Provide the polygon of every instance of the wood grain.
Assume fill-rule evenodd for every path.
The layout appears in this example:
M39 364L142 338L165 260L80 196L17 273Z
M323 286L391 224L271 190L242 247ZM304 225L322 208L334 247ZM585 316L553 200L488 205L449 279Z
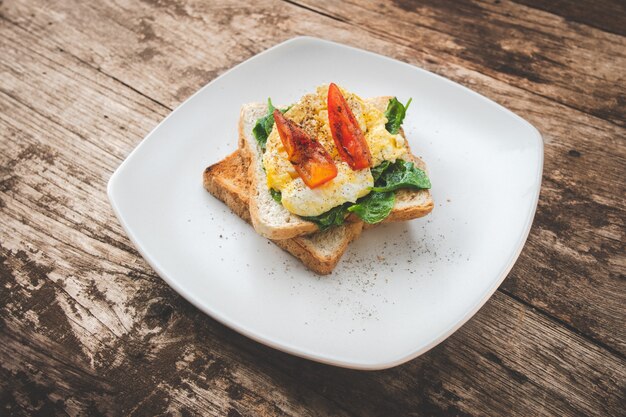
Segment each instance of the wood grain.
M583 25L567 24L560 17L510 2L451 2L433 1L384 3L362 2L291 2L307 8L286 5L275 8L275 2L263 1L251 6L225 2L218 8L201 1L178 3L174 1L143 2L133 5L85 4L80 7L62 2L55 4L55 13L49 13L50 5L42 0L41 4L13 2L2 12L5 17L34 31L44 33L59 45L66 44L72 53L110 73L122 70L125 81L163 103L171 105L171 99L160 97L162 86L154 83L164 77L175 85L203 76L211 78L228 67L223 64L231 57L249 56L271 45L270 36L285 39L300 33L325 34L332 37L348 37L356 44L370 44L367 33L386 40L384 51L395 45L402 45L417 51L434 53L446 62L453 62L503 81L624 126L626 98L623 87L626 62L626 38ZM162 92L181 101L193 90L179 88ZM333 22L306 9L315 9L341 22ZM241 30L240 23L248 18L255 26ZM177 43L183 37L191 48L180 49ZM158 69L154 74L139 70L145 65ZM63 21L76 22L70 27L62 26ZM220 54L211 54L212 49L219 45ZM106 44L94 44L96 40L104 40ZM231 30L224 32L221 26L228 26ZM331 25L339 30L328 32Z
M516 2L558 15L569 21L581 23L609 32L621 35L626 37L626 3L620 0L602 0L594 2L593 7L589 7L589 4L582 2L559 0L549 2L540 0L513 0Z
M339 3L297 5L267 1L254 4L167 1L69 2L0 2L0 308L0 415L329 415L352 416L401 415L623 415L626 387L624 320L626 252L624 242L626 149L620 48L623 37L568 20L540 10L513 4L464 3L458 10L447 3L422 2L417 13L415 4L352 5L352 10ZM226 69L269 46L297 34L317 35L383 53L447 76L511 108L541 129L546 142L544 182L535 224L523 253L504 285L474 318L445 342L418 359L391 370L365 373L325 366L283 354L253 342L208 318L172 291L139 256L115 219L104 192L110 174L146 133L188 95ZM508 27L537 47L530 65L506 55L486 55L478 50L476 28L482 23L488 42L497 42ZM584 58L601 68L602 80L580 76L591 68L573 58ZM400 42L384 23L396 21ZM601 97L611 102L592 109ZM508 61L515 71L499 68Z

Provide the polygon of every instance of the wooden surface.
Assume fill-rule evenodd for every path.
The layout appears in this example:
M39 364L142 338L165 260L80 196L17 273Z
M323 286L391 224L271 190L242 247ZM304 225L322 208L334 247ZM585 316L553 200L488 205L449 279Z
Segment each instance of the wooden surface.
M619 416L626 409L626 236L626 9L622 1L423 1L367 2L261 1L243 5L239 1L121 0L108 2L56 0L0 0L0 389L0 415L160 415L293 416L490 415ZM264 347L218 324L178 296L141 259L116 220L106 198L106 182L116 167L155 125L190 94L232 66L273 45L296 35L313 35L391 56L450 78L512 109L538 127L545 138L545 166L539 207L526 247L503 285L471 321L437 347L405 365L379 372L357 372L313 363Z

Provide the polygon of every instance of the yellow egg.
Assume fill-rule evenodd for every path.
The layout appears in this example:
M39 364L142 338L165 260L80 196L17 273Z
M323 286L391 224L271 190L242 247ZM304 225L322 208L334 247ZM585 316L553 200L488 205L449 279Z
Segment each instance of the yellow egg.
M275 126L268 137L263 162L267 177L268 187L282 192L282 203L286 209L295 214L303 216L316 216L348 201L353 202L369 193L374 181L369 169L354 171L342 160L338 153L331 135L328 119L327 103L328 85L324 85L317 88L315 93L305 95L286 112L285 116L299 125L312 138L320 142L333 158L338 169L338 175L332 180L314 189L308 188L298 176L288 158ZM341 88L343 94L358 122L368 144L374 167L387 160L392 162L407 155L408 151L404 137L400 134L393 135L384 128L387 121L383 111L356 95Z

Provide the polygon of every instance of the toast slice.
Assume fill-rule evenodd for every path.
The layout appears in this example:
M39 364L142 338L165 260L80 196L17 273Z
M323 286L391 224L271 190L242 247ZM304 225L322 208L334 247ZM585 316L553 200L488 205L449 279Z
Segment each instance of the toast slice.
M268 109L267 104L254 103L242 105L239 123L239 147L242 156L247 163L250 182L250 213L252 225L259 234L272 240L284 239L314 233L319 230L316 224L291 213L284 207L273 199L267 188L267 178L262 163L262 152L258 146L252 132L257 120L265 115Z
M349 243L360 235L362 228L362 223L346 223L346 224L326 231L298 237L272 241L278 246L302 261L307 268L321 275L330 274L347 248ZM206 168L203 175L203 184L206 190L223 202L236 214L247 222L251 222L249 207L249 182L247 177L246 162L240 157L240 152L236 151L221 161Z
M242 157L247 161L251 195L250 206L251 222L258 233L268 238L276 240L285 239L317 232L318 228L316 224L306 220L290 212L280 204L273 200L267 188L267 178L262 163L262 154L252 133L257 120L267 114L267 104L259 103L251 103L242 106L239 123L239 146ZM430 190L399 190L396 195L396 202L389 216L384 220L385 222L409 220L424 216L432 211L434 206ZM386 110L390 96L365 99L382 111ZM413 160L417 166L425 170L427 165L419 158L413 155ZM349 216L349 221L356 222L360 221L357 216Z

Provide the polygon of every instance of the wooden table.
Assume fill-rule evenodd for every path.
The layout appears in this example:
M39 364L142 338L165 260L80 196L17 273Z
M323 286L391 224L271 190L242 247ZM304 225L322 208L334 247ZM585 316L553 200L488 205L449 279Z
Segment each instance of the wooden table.
M260 1L242 5L237 1L128 0L100 1L3 0L0 9L0 415L222 415L229 416L278 415L306 416L495 415L624 415L626 403L626 284L625 228L626 210L626 8L621 1L422 1L368 2ZM526 247L505 282L478 314L450 338L416 360L386 371L362 372L331 367L296 358L253 342L207 317L171 290L138 255L115 218L104 191L110 174L152 128L193 92L234 65L290 37L307 34L382 53L442 75L471 88L520 114L540 129L545 138L545 167L538 211Z

